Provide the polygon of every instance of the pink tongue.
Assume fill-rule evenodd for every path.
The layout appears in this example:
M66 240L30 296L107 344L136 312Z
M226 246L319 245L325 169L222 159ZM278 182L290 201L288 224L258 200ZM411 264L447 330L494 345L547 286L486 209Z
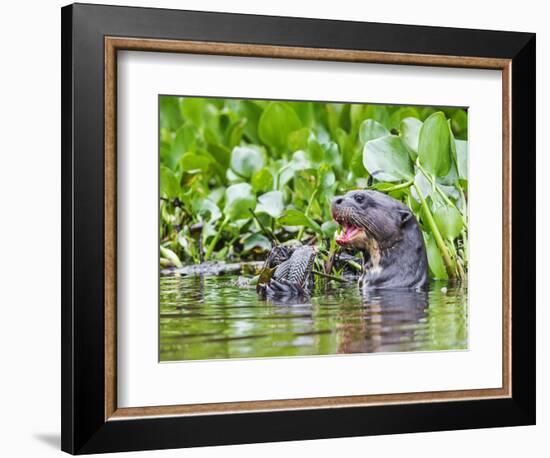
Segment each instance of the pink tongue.
M344 244L356 234L360 229L356 227L350 226L344 226L344 229L342 233L337 237L336 242L340 244Z

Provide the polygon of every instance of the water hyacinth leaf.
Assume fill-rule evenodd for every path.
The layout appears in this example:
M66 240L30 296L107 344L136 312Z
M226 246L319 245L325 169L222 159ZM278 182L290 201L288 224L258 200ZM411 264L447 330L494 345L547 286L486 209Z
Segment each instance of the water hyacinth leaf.
M172 155L176 158L187 152L195 152L199 141L199 133L197 129L194 125L190 124L184 124L177 130L172 148Z
M160 168L160 189L161 193L168 197L174 197L178 196L180 189L179 181L174 172L170 169L165 166L161 165Z
M462 139L466 138L468 125L468 119L466 111L462 109L455 109L451 116L451 125L453 133L459 138Z
M452 161L451 166L448 173L444 176L440 177L436 177L436 180L439 184L449 186L454 186L458 180L458 175L457 168L454 161Z
M274 218L278 218L282 214L284 209L283 194L281 191L272 191L261 195L258 199L258 203L256 207L256 213L264 213Z
M175 267L179 268L183 267L183 265L181 261L177 255L171 250L165 247L161 246L160 247L160 253L161 257L166 259L169 260L171 264Z
M460 179L464 180L468 180L468 148L467 141L459 140L455 140L456 149L457 163L458 172Z
M243 146L234 148L231 154L231 159L230 163L231 167L236 174L245 178L249 178L256 172L263 168L265 163L264 156L261 150L258 147L252 146Z
M306 170L295 171L293 183L295 196L307 202L310 198L314 191L317 186L317 170L313 169L304 169Z
M388 127L391 128L399 129L403 120L407 118L414 119L419 117L419 113L417 108L408 106L409 107L403 107L399 108L392 113L389 120Z
M227 139L226 142L229 148L233 148L238 145L241 141L247 122L246 118L233 122L229 127L226 135Z
M159 101L160 121L160 127L175 131L182 125L183 121L180 112L179 107L179 103L177 98L168 96L161 96Z
M389 130L381 124L373 119L366 119L361 125L359 131L359 139L363 145L367 142L374 139L381 137L386 136L390 134Z
M376 180L381 181L395 182L412 179L414 175L414 168L407 149L399 136L390 135L366 142L363 152L363 164L365 168Z
M437 208L433 213L433 217L440 232L443 237L449 240L454 240L460 233L463 227L463 220L459 211L455 208L451 206L445 205Z
M189 152L184 154L181 158L179 162L181 169L186 172L199 172L207 170L211 162L210 157L204 156Z
M242 182L243 180L243 178L235 173L232 169L227 169L226 171L226 175L227 181L231 183L235 183Z
M390 115L389 111L387 107L382 105L366 105L363 112L364 119L373 119L381 124L385 126L389 124Z
M195 213L210 222L218 220L221 216L221 212L217 204L209 199L205 198L199 198L194 200L192 206Z
M415 178L415 183L421 191L423 197L426 198L431 195L434 190L433 189L431 184L421 171L416 173ZM416 201L420 203L420 199L414 186L411 189L411 194Z
M219 204L223 197L224 197L225 190L226 189L222 186L210 190L212 191L207 196L209 200L217 204Z
M318 233L322 233L321 228L319 225L304 213L298 210L294 209L287 209L284 215L279 218L278 221L281 225L286 226L304 226L308 227Z
M418 147L420 131L422 127L423 123L418 119L409 117L402 120L400 125L401 135L406 145L415 153L414 158L415 160L418 153Z
M338 224L334 221L330 220L332 221L327 221L322 224L321 226L321 230L324 237L329 238L329 239L333 237L336 232L338 228Z
M202 125L203 118L206 112L205 107L205 99L193 97L187 97L182 99L181 98L180 107L181 113L183 118L194 124L198 127Z
M253 249L258 249L258 248L262 251L267 251L271 249L272 245L269 239L263 235L258 233L253 233L242 240L243 246L244 251L249 251Z
M324 144L322 146L324 150L324 157L325 161L333 167L337 167L337 168L342 166L342 157L340 153L340 149L337 143L331 141Z
M363 158L364 156L361 150L357 150L353 155L349 164L349 168L355 177L361 178L368 177L369 174L364 165Z
M318 178L317 180L319 188L324 190L329 189L333 186L336 180L335 175L331 168L328 164L322 164L318 171Z
M318 163L322 162L324 159L324 154L325 156L324 150L321 145L316 138L312 137L308 139L307 150L309 154L309 158L311 162Z
M315 122L314 103L310 102L287 102L289 106L293 109L300 119L302 124L305 126L311 127Z
M259 120L258 131L259 136L263 143L268 145L278 151L283 151L287 149L287 141L290 133L300 128L301 124L300 119L292 108L287 104L279 102L271 102L263 112Z
M432 274L432 277L436 279L447 279L448 275L440 252L436 242L432 235L425 235L425 242L428 260L429 268Z
M302 128L297 130L290 133L288 139L288 143L291 150L294 151L307 148L309 138L313 134L309 128Z
M256 206L256 199L251 185L247 183L240 183L229 186L226 191L224 211L225 217L233 221L250 217L250 209L254 210Z
M219 164L225 168L229 167L231 152L229 149L224 146L216 144L209 143L207 147L208 151L211 155Z
M267 192L273 188L274 181L272 173L267 168L263 168L252 175L251 182L253 189L256 193L263 192Z
M418 156L421 164L431 173L436 176L443 177L449 172L452 163L450 145L450 133L445 116L443 112L436 112L429 116L424 122L420 131L418 147Z
M279 185L283 186L289 182L293 177L296 171L312 168L313 165L309 159L305 151L299 150L294 153L290 162L284 166L280 168L279 181Z

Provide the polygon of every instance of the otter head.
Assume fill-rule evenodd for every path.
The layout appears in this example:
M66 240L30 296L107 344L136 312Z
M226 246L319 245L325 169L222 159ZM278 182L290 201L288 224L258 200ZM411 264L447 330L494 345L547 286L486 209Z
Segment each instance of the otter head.
M368 250L374 241L377 247L383 248L389 248L401 240L403 230L410 220L414 220L411 211L404 205L395 199L377 191L353 190L342 196L335 197L332 203L332 211L333 217L342 227L342 231L336 240L339 245L354 248L358 250Z

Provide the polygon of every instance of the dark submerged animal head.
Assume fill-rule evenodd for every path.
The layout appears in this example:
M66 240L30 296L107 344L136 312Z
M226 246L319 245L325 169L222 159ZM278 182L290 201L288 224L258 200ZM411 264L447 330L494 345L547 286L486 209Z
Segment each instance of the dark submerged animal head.
M368 249L369 244L374 241L381 249L390 248L401 240L403 232L410 223L417 224L409 208L398 201L380 192L368 190L355 190L335 198L332 203L332 211L333 217L344 229L336 240L339 245L362 250Z

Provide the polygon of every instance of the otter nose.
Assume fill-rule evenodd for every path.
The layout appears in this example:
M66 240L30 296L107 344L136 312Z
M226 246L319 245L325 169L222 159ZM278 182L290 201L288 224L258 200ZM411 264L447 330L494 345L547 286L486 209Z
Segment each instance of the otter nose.
M334 199L333 204L336 205L341 205L343 201L343 198L342 197L338 197Z

